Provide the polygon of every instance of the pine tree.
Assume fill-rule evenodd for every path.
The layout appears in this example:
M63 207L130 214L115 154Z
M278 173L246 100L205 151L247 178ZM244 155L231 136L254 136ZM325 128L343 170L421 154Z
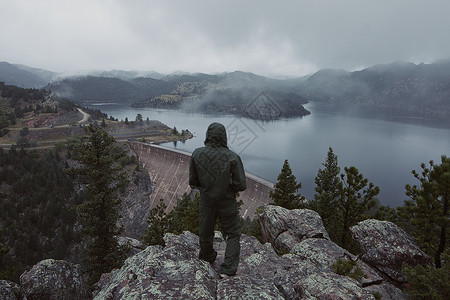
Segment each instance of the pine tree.
M335 211L337 206L337 201L342 184L339 177L340 169L338 166L338 162L337 155L333 154L333 150L330 146L327 156L326 162L322 164L325 168L319 169L315 181L316 185L315 190L314 200L310 202L310 207L314 210L319 213L327 230L328 230L335 226L336 220L336 215Z
M305 198L299 194L297 194L297 190L302 187L301 183L297 183L296 178L293 174L287 159L286 159L284 163L280 173L278 176L278 181L275 185L273 191L270 191L270 198L274 201L270 204L283 207L288 209L292 209L301 208L305 206L304 202Z
M143 237L144 242L148 245L159 245L166 246L163 238L164 234L168 232L169 224L169 220L165 212L167 208L165 204L163 199L160 199L160 203L155 207L150 210L149 216L147 220L149 227L145 231Z
M193 200L189 202L189 203L185 211L185 214L182 219L183 229L183 231L189 231L197 235L199 234L199 230L200 208L200 194L196 193Z
M441 300L448 299L448 295L450 295L450 252L448 248L442 255L443 264L441 268L435 268L430 264L425 267L419 264L415 266L409 266L405 263L403 263L402 272L405 276L407 280L406 291L411 297L411 299L426 299Z
M344 169L345 174L341 174L341 179L342 185L340 189L340 194L337 203L337 221L339 225L337 228L337 235L339 238L335 241L341 246L349 250L353 250L354 245L351 245L352 240L349 232L349 228L361 221L367 219L370 211L377 206L379 202L376 197L379 193L379 188L370 182L367 188L368 180L362 176L354 165L348 168L346 166Z
M82 232L86 238L86 247L83 260L85 268L89 276L89 283L95 283L102 273L106 273L120 266L124 260L124 250L119 245L116 236L122 231L116 224L120 217L118 209L122 201L117 195L120 188L124 187L126 183L125 174L115 163L125 156L125 152L114 147L115 139L101 128L90 125L85 129L88 134L87 139L82 143L77 160L81 163L80 167L70 169L69 173L79 176L86 185L87 199L77 207L77 216L82 228Z
M413 228L412 234L425 252L434 258L434 263L437 269L441 267L442 255L448 246L449 232L450 228L449 223L450 178L450 158L442 156L440 165L436 165L433 161L430 161L430 166L426 168L425 164L421 164L422 171L419 175L414 169L412 172L415 178L419 180L420 186L412 185L414 186L406 185L406 193L412 200L405 200L405 205L399 209L400 213L405 217L409 219Z
M186 193L184 193L181 198L177 200L177 204L169 214L168 217L170 221L169 222L169 232L176 234L180 234L185 230L185 226L183 222L183 218L186 214L186 210L187 210L191 201L191 200L190 196Z

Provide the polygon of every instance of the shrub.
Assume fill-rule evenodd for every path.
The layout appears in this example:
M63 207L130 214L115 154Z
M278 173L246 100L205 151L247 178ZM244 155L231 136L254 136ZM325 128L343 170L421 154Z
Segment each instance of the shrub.
M413 267L404 263L402 269L403 274L405 274L408 283L406 286L406 290L412 299L434 299L441 300L447 299L445 295L450 295L450 252L448 249L443 255L443 263L441 268L434 268L431 264L425 267L420 265Z
M362 278L366 278L367 276L358 265L356 261L345 259L338 258L336 262L332 265L333 269L336 274L341 275L347 276L357 280L358 282L362 282Z

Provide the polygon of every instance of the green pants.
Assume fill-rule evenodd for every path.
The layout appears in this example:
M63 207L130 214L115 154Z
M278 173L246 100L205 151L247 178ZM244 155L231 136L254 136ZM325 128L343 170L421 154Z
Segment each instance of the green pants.
M219 202L208 201L208 199L200 199L200 222L199 226L200 248L199 258L212 263L216 259L217 253L213 248L214 228L217 218L219 218L225 235L226 245L225 258L220 268L221 274L231 275L235 275L238 267L240 254L240 247L241 225L240 218L235 199L229 199Z

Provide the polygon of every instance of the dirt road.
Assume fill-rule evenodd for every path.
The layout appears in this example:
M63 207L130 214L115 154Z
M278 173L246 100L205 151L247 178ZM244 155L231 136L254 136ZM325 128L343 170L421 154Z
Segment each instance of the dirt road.
M88 123L89 117L90 119L90 114L89 114L85 112L79 108L77 108L78 111L83 114L83 116L82 120L78 121L79 124L84 124Z

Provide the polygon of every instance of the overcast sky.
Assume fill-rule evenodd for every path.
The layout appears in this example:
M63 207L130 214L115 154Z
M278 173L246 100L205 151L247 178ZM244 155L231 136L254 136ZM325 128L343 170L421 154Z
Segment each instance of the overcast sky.
M450 58L450 0L336 0L258 1L230 0L225 1L203 0L154 1L150 0L0 0L0 60L59 72L66 71L109 70L115 69L130 70L152 70L164 73L181 71L213 73L240 70L271 76L276 75L299 76L310 74L322 68L340 68L351 71L380 63L387 63L399 60L430 63L436 60Z

